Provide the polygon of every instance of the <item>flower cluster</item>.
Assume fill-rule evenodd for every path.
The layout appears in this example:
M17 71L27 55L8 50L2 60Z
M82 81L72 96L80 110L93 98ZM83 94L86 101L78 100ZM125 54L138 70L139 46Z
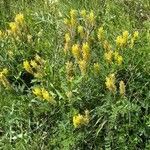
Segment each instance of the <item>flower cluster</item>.
M115 74L110 74L110 75L106 77L106 83L105 81L106 88L110 91L114 93L115 91L116 93L116 88L117 90L115 83L116 85L116 81ZM125 85L124 81L120 81L119 84L119 91L120 95L124 96L125 94L126 88L125 90Z
M23 27L24 23L24 15L21 13L20 13L16 15L14 21L15 22L10 22L9 25L10 29L9 32L13 35L15 36L20 33L20 29Z
M9 89L11 87L9 82L6 76L7 76L8 72L8 71L5 67L0 73L0 82L5 88Z
M29 60L31 61L26 60L23 62L23 66L25 70L29 73L34 75L34 77L38 78L42 78L44 74L43 73L44 69L43 71L45 61L38 55L36 54L34 58L35 59Z
M91 31L93 28L95 24L95 15L93 11L87 13L86 10L81 10L78 14L77 10L73 10L73 8L70 12L70 17L64 19L64 22L66 26L66 32L64 38L65 43L64 44L64 50L65 54L71 55L74 57L75 61L78 65L82 75L84 75L86 74L88 65L90 61L91 52L90 48L91 49L90 43L92 36ZM78 39L75 38L78 37Z
M57 103L56 102L54 99L54 97L50 94L49 93L45 88L35 87L34 87L32 91L34 95L35 95L39 98L47 101L53 104Z
M115 74L111 74L107 77L106 78L106 83L105 81L106 86L111 92L115 92L116 90L116 84L115 86L116 81Z
M73 117L73 124L75 128L81 127L83 125L87 125L89 122L90 121L89 112L87 109L85 112L85 115L78 114Z

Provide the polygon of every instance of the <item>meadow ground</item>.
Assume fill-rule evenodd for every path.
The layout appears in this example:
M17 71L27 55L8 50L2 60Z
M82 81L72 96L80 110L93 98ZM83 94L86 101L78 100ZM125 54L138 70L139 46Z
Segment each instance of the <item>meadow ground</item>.
M46 0L0 0L0 150L7 150L92 150L150 150L150 4L149 0Z

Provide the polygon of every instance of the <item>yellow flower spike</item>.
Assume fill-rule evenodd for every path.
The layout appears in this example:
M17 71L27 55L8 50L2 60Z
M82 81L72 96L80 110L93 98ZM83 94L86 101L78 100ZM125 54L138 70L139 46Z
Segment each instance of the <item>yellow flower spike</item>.
M73 75L73 63L69 61L66 63L66 68L67 78L68 80L72 79Z
M126 45L128 40L129 34L129 32L128 31L124 31L122 36L124 41L124 45Z
M10 24L9 22L10 31L14 34L16 34L18 30L18 27L16 23L15 22L11 22Z
M64 20L64 24L68 26L70 25L70 23L69 19L65 18Z
M108 61L106 62L111 63L112 62L113 52L114 51L110 50L109 51L104 53L104 58Z
M0 83L2 83L2 84L5 88L9 89L11 86L5 75L4 76L1 72L0 74Z
M27 60L23 62L23 66L26 71L32 74L33 74L33 71L31 67L29 62Z
M80 127L83 121L83 116L79 114L73 117L73 124L75 128L76 128Z
M117 60L117 59L119 55L119 54L116 50L114 53L114 59Z
M37 53L34 58L36 59L34 60L38 62L36 63L40 63L38 64L43 65L45 62Z
M31 60L30 63L33 68L37 69L38 67L38 65L35 60Z
M49 102L53 104L56 104L56 102L53 97L53 96L50 95L48 91L44 88L41 89L42 93L43 99L48 101Z
M88 61L90 57L90 48L88 43L86 42L87 43L83 43L82 48L83 60Z
M125 94L126 89L125 91L125 85L123 81L120 81L119 85L120 95L124 96Z
M136 30L133 35L133 38L136 39L138 38L139 34L138 30L137 32Z
M134 39L133 38L131 39L130 48L133 48L134 44Z
M10 89L11 87L11 86L6 76L4 76L8 74L8 70L9 69L5 68L1 71L3 72L0 72L0 83L2 83L2 84L6 89Z
M114 74L110 74L107 78L106 76L106 80L105 85L106 83L106 88L110 89L108 90L112 92L114 92L116 91L115 81L116 83L115 75Z
M82 18L83 17L85 20L87 13L86 15L86 10L84 9L85 10L81 10L80 14Z
M71 41L70 35L71 34L67 33L65 35L65 42L68 43Z
M105 40L103 44L103 47L105 51L110 51L111 50L111 46L107 40Z
M117 60L116 60L118 65L121 65L123 61L123 57L120 55L118 55Z
M116 51L114 53L114 60L118 63L116 64L121 65L123 61L123 57Z
M33 74L35 78L42 78L43 77L43 73L40 71L41 72L33 73Z
M84 35L84 30L83 26L79 25L77 29L77 30L81 37L85 36Z
M85 75L86 74L87 66L87 62L85 60L81 60L78 62L80 70L82 75Z
M70 17L72 18L76 18L77 14L77 10L73 9L71 9L70 12Z
M75 59L78 60L80 59L80 52L79 45L78 44L74 44L72 47L72 53Z
M77 22L76 19L72 18L71 17L70 24L71 22L71 27L75 27Z
M100 66L99 63L94 63L94 67L93 65L94 69L94 73L95 75L99 74L100 70Z
M89 122L89 118L90 120L89 116L89 112L87 109L85 112L85 115L78 114L74 116L73 117L73 124L75 128L78 128L82 126L83 125L87 125Z
M129 32L128 31L124 31L123 34L123 38L127 39L129 35Z
M19 25L23 25L24 21L24 15L22 13L18 13L20 14L17 14L15 18L15 22Z
M45 100L49 101L51 98L51 97L46 89L42 88L41 90L44 101Z
M94 24L95 20L95 15L93 11L93 9L88 16L88 19L91 24Z
M8 73L8 69L6 68L4 68L1 73L5 75L9 74Z
M64 48L64 53L67 54L67 52L69 49L69 44L67 43L65 43Z
M76 25L77 21L76 20L77 14L77 10L71 9L70 14L71 19L70 17L71 26L74 27Z
M28 43L31 43L32 41L32 35L27 35L27 39Z
M116 45L119 47L123 47L126 43L125 39L121 36L118 36L116 39Z
M42 98L42 93L41 88L37 87L34 87L32 91L34 95L35 95L40 98Z
M98 30L97 36L100 41L103 41L104 39L104 31L103 27L100 27Z

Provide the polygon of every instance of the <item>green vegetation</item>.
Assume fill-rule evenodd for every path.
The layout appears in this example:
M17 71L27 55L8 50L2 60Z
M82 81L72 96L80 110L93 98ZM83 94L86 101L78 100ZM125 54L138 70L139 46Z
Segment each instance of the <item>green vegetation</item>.
M150 150L150 60L150 4L149 0L81 0L0 0L0 108L0 149L5 150L44 150L119 150Z

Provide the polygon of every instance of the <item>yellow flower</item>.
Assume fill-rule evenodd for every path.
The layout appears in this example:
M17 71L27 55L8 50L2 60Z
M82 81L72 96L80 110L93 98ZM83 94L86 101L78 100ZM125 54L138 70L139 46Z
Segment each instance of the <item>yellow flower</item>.
M33 74L33 71L31 67L29 62L27 60L23 62L23 66L26 71L32 74Z
M43 74L40 69L40 71L36 70L39 71L35 73L35 71L33 74L35 78L42 78L43 76Z
M110 74L107 78L106 76L106 83L105 81L106 86L111 92L115 92L116 90L115 81L116 83L115 75L114 74Z
M117 52L115 50L114 54L114 58L118 65L121 65L123 61L123 57Z
M75 128L79 127L83 124L83 120L84 120L82 115L79 114L73 117L73 124Z
M116 45L119 47L123 47L126 43L126 39L121 36L118 36L116 40Z
M80 57L80 53L79 46L80 45L76 44L72 46L72 53L75 58L75 59L79 60Z
M73 9L71 9L70 14L71 19L72 18L76 18L77 14L77 11Z
M113 52L114 51L110 50L109 51L104 53L104 56L106 60L110 63L112 62Z
M32 67L37 69L38 67L38 65L35 60L31 60L30 63Z
M111 50L111 46L107 40L105 40L103 44L103 47L105 51L110 51Z
M9 74L8 73L8 69L6 68L4 68L1 73L5 75Z
M44 99L42 100L46 100L54 104L55 103L56 103L54 99L53 98L45 88L35 87L34 87L32 91L34 95L35 95L39 98Z
M15 22L20 25L23 25L24 21L24 15L22 13L18 13L20 14L17 14L15 18Z
M66 54L69 48L69 44L67 43L65 43L64 48L64 53Z
M87 66L87 62L85 60L81 60L78 62L80 70L82 75L85 75L86 74Z
M116 62L117 60L118 65L121 65L123 61L123 57L120 55L118 56Z
M129 35L129 32L128 31L124 31L123 34L123 38L127 39Z
M8 74L8 71L5 67L2 71L1 73L0 71L0 83L2 83L2 84L5 88L9 89L11 86L6 76L4 76Z
M88 16L88 19L91 24L94 24L95 20L95 15L93 11L94 10L91 10Z
M9 23L9 25L10 29L13 34L16 34L18 30L18 26L17 25L15 22L13 22Z
M70 23L71 23L71 27L77 26L76 25L77 21L75 20L77 19L71 18Z
M34 95L35 94L37 97L42 98L42 95L41 88L37 87L34 87L32 91Z
M104 37L104 31L103 27L100 27L98 30L97 36L100 41L103 41Z
M32 41L32 35L27 35L27 39L28 43L31 43Z
M44 61L37 53L34 58L35 58L35 62L36 60L38 64L39 63L41 65L43 65L45 63L45 59Z
M69 61L66 63L66 68L67 78L68 80L72 79L73 75L73 63Z
M73 28L76 24L76 21L77 11L73 9L71 9L70 14L70 18L71 16L70 21L71 25Z
M70 25L70 23L69 19L65 18L64 20L64 24L68 26Z
M137 32L136 30L133 35L133 38L136 39L138 38L139 34L138 30Z
M82 48L83 60L88 61L90 57L90 48L88 43L86 42L87 43L83 43Z
M99 63L94 63L94 74L97 75L100 71L100 67Z
M123 81L120 81L119 85L120 95L125 95L125 90L126 92L125 88L125 85Z
M51 97L46 89L42 88L41 90L43 98L43 99L48 101L51 100Z
M79 25L77 30L81 37L83 37L84 33L84 29L83 26Z
M87 125L89 122L89 112L87 109L85 112L85 115L78 114L78 115L73 116L73 124L75 128L81 127L83 125Z
M133 48L134 44L134 40L135 39L131 38L130 48Z
M84 20L86 17L86 10L84 9L85 10L81 10L80 14L82 18L83 16Z
M65 42L68 43L71 41L70 35L71 34L67 33L65 35Z

